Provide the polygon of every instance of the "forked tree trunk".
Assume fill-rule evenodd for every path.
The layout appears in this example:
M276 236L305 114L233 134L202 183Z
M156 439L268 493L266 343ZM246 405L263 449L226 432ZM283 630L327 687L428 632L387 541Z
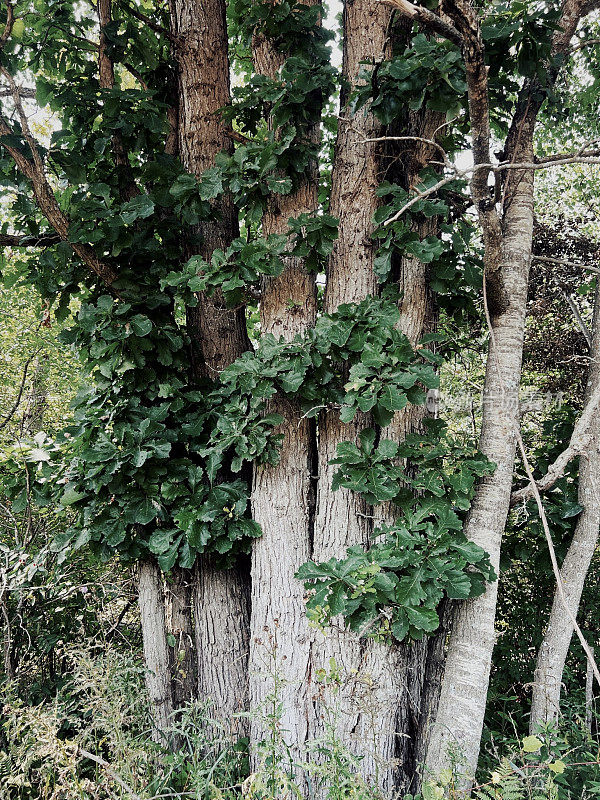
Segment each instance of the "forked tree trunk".
M145 666L145 681L149 697L153 739L164 746L169 743L174 708L170 675L170 662L167 641L165 611L162 574L155 562L150 560L139 561L138 570L139 591L138 597L141 619Z
M597 414L592 421L592 437L588 446L579 459L578 503L584 508L577 522L574 535L561 567L560 574L564 597L572 616L577 616L585 581L597 546L600 527L600 419ZM545 634L538 653L534 679L530 723L530 729L532 733L540 726L557 719L564 667L574 628L557 588L554 598ZM586 389L586 400L599 389L600 383L600 284L596 289L589 376Z
M210 0L200 3L193 0L171 0L171 30L176 37L175 52L178 65L178 136L180 157L186 169L198 176L213 165L217 153L232 150L232 140L217 111L231 102L225 0ZM245 708L247 700L248 617L249 573L243 569L217 570L211 558L201 558L197 565L192 594L199 696L212 702L212 713L229 724L232 714ZM202 294L198 296L198 306L187 310L188 331L192 340L192 372L195 377L215 378L221 370L249 348L244 309L228 309L219 293L212 297ZM238 232L237 213L230 196L226 194L214 202L215 221L203 223L198 232L203 237L198 252L208 261L216 248L226 249Z
M387 645L365 640L344 628L342 620L336 620L324 635L316 633L312 653L311 674L315 704L313 739L324 736L329 704L335 709L335 733L339 740L362 758L359 769L364 779L390 788L393 768L390 761L395 755L394 719L396 706L396 666ZM360 111L346 122L350 113L347 91L341 99L342 111L334 154L330 213L339 220L338 233L328 265L324 307L325 313L334 313L341 303L356 303L378 292L377 280L373 270L375 248L370 236L374 229L372 218L379 203L375 192L382 178L381 145L361 141L382 136L383 126L374 116ZM372 525L372 511L357 493L342 488L334 492L331 487L336 467L329 462L336 457L339 443L356 439L361 430L373 424L369 415L359 414L351 424L341 423L338 410L324 410L318 419L318 486L314 536L313 559L318 562L344 557L348 547L358 544L368 546ZM343 15L343 75L351 85L356 85L363 60L374 63L384 57L391 11L363 0L345 3ZM342 683L334 696L318 683L317 675L330 672L334 665Z
M314 507L313 488L315 435L313 422L302 415L300 404L280 396L272 401L271 410L281 414L285 420L278 430L284 436L278 466L260 466L255 469L252 496L253 517L262 527L262 536L254 543L252 558L252 602L250 652L250 702L255 714L251 727L251 757L254 769L261 758L257 746L266 734L264 715L275 691L280 705L280 732L294 759L301 759L308 732L311 634L305 612L303 585L294 576L299 567L310 558ZM289 341L316 322L317 298L314 276L307 272L301 259L287 256L284 271L279 277L263 279L260 309L261 331ZM303 183L290 195L271 195L262 225L263 235L287 233L288 219L317 210L318 166L313 163ZM275 78L284 58L270 41L256 36L253 46L255 72ZM319 134L318 124L305 134L317 141Z
M518 425L518 393L520 381L529 270L532 247L534 170L525 168L507 171L503 189L503 214L500 220L489 196L487 167L482 166L473 176L470 188L480 216L485 249L485 288L491 328L484 391L480 450L497 465L494 474L479 482L465 528L466 536L489 553L491 562L498 573L501 542L509 507ZM426 771L436 776L456 759L462 788L469 789L477 765L495 637L495 620L498 584L494 581L480 598L459 603L454 617L437 715L427 752ZM489 98L487 84L487 72L476 10L463 0L448 0L444 8L462 35L468 88L475 165L490 164ZM544 91L535 78L522 89L506 143L504 158L515 163L532 163L534 130ZM583 0L563 0L561 19L553 38L552 59L548 72L550 83L556 79L559 65L577 26L581 14L590 10L591 4Z

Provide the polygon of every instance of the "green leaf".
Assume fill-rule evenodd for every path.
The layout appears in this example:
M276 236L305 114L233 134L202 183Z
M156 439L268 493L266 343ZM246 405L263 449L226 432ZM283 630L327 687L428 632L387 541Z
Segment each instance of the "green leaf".
M125 224L130 224L141 218L146 218L152 215L154 211L154 203L148 195L140 194L121 206L121 216Z
M73 486L69 485L68 484L60 498L60 504L64 506L68 506L73 504L77 502L86 496L85 493L78 492Z
M522 744L522 748L524 752L528 753L532 753L537 752L542 748L543 742L536 736L531 735L524 738Z
M132 329L136 335L142 337L147 335L152 330L153 324L146 316L139 314L130 319L130 324Z
M171 530L166 530L158 529L152 533L148 542L148 547L151 552L158 555L165 553L168 549L171 543L173 531Z

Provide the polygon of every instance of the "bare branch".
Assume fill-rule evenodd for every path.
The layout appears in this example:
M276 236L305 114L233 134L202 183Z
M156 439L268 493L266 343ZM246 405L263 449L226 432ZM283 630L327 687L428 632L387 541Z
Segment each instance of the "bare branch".
M579 263L566 260L549 257L534 255L532 255L532 259L541 262L576 268L597 274L600 274L600 269L593 267L584 265Z
M592 346L592 336L580 313L579 309L572 296L563 290L562 293L567 302L575 320L590 349Z
M122 0L118 3L129 13L135 18L147 25L150 29L174 43L176 43L176 38L170 31L154 21L137 9Z
M571 53L574 53L583 49L589 46L593 46L599 44L600 44L600 38L595 38L586 40L579 43L571 49Z
M539 489L539 484L536 484L526 453L520 430L517 430L517 440L523 463L530 485L531 494L535 497L549 551L559 597L569 619L588 658L588 662L591 667L598 682L600 683L600 672L596 663L593 652L589 646L565 597L563 582L559 567Z
M46 233L38 236L23 235L15 234L0 234L0 247L41 247L43 248L51 246L61 241L61 237L56 233Z
M35 89L27 87L18 87L17 91L19 95L22 99L35 99L36 95ZM0 97L13 97L13 90L9 87L0 89Z
M20 404L22 397L29 367L33 359L39 354L40 350L38 349L26 360L23 369L22 377L17 396L11 408L6 416L0 423L0 431L6 427L16 412ZM37 328L38 331L41 325L41 324Z
M10 37L14 23L15 19L14 14L14 8L11 2L7 2L7 19L4 30L0 38L0 50L2 49Z
M598 388L589 399L575 425L568 445L549 467L544 477L535 484L535 490L530 484L512 493L510 501L511 506L524 502L534 497L536 492L542 492L550 489L563 474L570 461L581 454L587 446L591 438L591 421L596 414L600 403L600 388Z
M383 137L367 138L361 138L361 143L400 142L404 141L409 142L420 142L428 145L436 149L442 156L444 165L451 167L453 167L444 148L437 142L431 139L417 136L381 136Z
M527 169L534 170L545 169L573 164L582 164L595 165L600 164L600 156L562 154L556 157L550 156L538 161L528 162L513 162L505 161L498 164L488 163L477 164L460 170L455 165L450 165L454 171L454 175L445 177L432 186L414 196L398 211L383 223L384 227L394 222L419 201L433 194L439 189L454 181L479 172L496 173L512 170L523 170ZM483 203L491 203L491 199L487 198Z

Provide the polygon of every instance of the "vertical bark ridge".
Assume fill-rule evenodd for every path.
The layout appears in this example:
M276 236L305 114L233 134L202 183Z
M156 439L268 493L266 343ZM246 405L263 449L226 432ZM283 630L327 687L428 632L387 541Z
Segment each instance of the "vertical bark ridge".
M334 663L340 675L340 685L333 699L325 688L315 691L314 737L323 736L328 703L336 709L336 736L362 758L359 769L363 778L385 790L393 789L396 749L396 716L399 688L405 677L395 648L372 640L360 641L357 635L344 629L343 622L335 622L324 636L317 634L312 656L312 674L328 673ZM328 267L324 312L333 313L340 304L358 302L378 292L377 280L373 271L375 248L370 236L374 229L372 218L379 202L375 192L382 178L380 145L362 141L382 136L383 126L373 115L360 112L352 117L347 104L347 96L343 96L332 178L331 214L339 219L338 237L334 244ZM359 415L352 424L341 424L338 412L326 410L319 417L319 476L313 558L317 561L343 557L348 547L357 544L368 545L373 526L373 510L367 507L359 496L345 489L330 490L335 469L331 464L340 442L355 439L359 432L372 424L368 415ZM344 4L344 29L343 75L351 85L356 85L362 61L375 63L385 56L391 15L388 9L360 0Z
M280 732L294 760L302 759L308 732L311 633L305 611L303 585L293 575L311 556L314 506L313 473L314 465L314 424L303 416L299 403L277 395L269 409L282 415L285 419L278 432L283 434L279 463L275 466L266 465L255 468L252 498L253 517L262 527L263 534L254 544L252 558L252 602L250 656L250 695L252 708L259 712L251 723L251 756L254 769L260 761L259 745L266 731L262 718L268 698L277 692L281 710ZM315 324L317 311L317 296L314 276L306 271L302 258L286 257L284 271L279 277L263 279L260 309L261 332L289 341ZM318 204L318 166L313 162L301 184L290 195L271 195L262 223L263 235L287 233L289 218L316 211ZM253 59L256 73L275 78L285 59L272 42L262 36L254 36ZM306 132L307 139L318 142L319 128L316 122Z
M171 28L175 38L175 53L178 66L178 150L185 168L198 177L214 164L215 156L222 151L231 152L233 142L217 110L230 103L230 82L225 0L209 0L200 4L189 0L171 0ZM249 574L242 564L230 570L218 570L210 558L200 558L196 566L191 602L193 610L197 654L198 692L201 698L212 702L212 712L227 723L232 722L232 714L247 707L247 687ZM228 309L220 292L211 297L200 293L197 307L187 309L187 324L192 343L192 376L197 379L217 377L219 372L249 348L244 309ZM224 193L213 205L214 219L201 225L198 232L201 238L197 251L206 260L210 260L214 249L225 249L238 234L237 212L230 196Z
M140 611L145 665L146 667L145 680L150 702L150 708L152 720L152 739L163 745L169 742L174 707L173 700L167 639L162 575L156 563L150 560L140 561L138 568L138 582L139 588L138 599Z
M598 542L600 527L600 419L597 415L592 422L592 438L584 453L579 458L579 473L578 502L584 508L577 522L574 535L561 566L560 574L565 600L573 616L577 615L585 582ZM563 671L574 629L557 588L556 590L546 630L538 652L534 679L529 731L535 732L537 726L558 719ZM590 366L586 391L586 402L600 386L600 281L596 287Z

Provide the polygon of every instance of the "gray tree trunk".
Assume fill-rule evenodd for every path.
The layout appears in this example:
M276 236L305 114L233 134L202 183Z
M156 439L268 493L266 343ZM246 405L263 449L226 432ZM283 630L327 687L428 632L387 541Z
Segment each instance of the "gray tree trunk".
M600 526L600 418L597 414L591 422L592 436L591 441L579 460L578 502L584 508L576 524L574 536L561 567L560 574L565 600L572 615L577 616L583 588L598 541ZM536 728L558 717L563 671L574 628L558 590L556 589L548 623L538 654L534 678L530 723L530 729L533 733ZM600 387L600 286L596 290L589 375L586 390L586 400Z
M479 212L485 248L485 290L491 330L483 398L482 428L479 447L496 465L495 473L479 482L465 528L466 536L487 551L498 573L501 542L509 507L518 425L518 393L520 381L529 270L532 244L534 171L530 169L508 171L503 182L503 209L500 217L489 197L488 172L483 168L473 174L471 190ZM437 775L457 758L462 788L469 789L477 765L495 637L494 628L498 585L495 581L480 598L459 603L453 622L438 709L427 752L425 766L429 774ZM467 77L474 161L477 166L490 162L489 96L487 86L487 72L476 9L461 0L451 0L445 7L464 38L463 50ZM505 145L504 158L515 163L532 163L534 127L545 93L535 78L523 87ZM591 7L583 0L563 0L561 20L553 37L552 60L548 70L550 82L556 79L560 57L568 47L582 13L587 13Z
M313 422L303 417L299 404L278 395L270 407L286 419L278 431L283 434L279 465L260 466L255 469L252 496L253 515L264 533L253 545L250 656L250 703L256 714L251 723L251 762L254 770L260 762L259 743L268 735L265 717L276 695L280 710L279 730L293 760L303 760L308 730L311 633L305 611L303 585L293 575L310 557L314 506L313 487L315 434ZM285 271L278 277L263 280L260 309L261 331L289 341L316 322L317 299L314 275L308 274L301 259L286 258ZM317 189L318 179L317 165L313 163L311 173L295 192L289 195L272 195L263 219L263 235L286 233L288 218L315 211L318 205ZM253 59L256 73L275 77L284 59L272 42L259 35L253 41ZM316 124L307 134L317 139L320 133Z
M391 789L395 746L395 711L397 704L397 672L393 651L386 645L363 639L344 628L343 620L336 620L324 634L315 633L310 670L315 706L312 738L324 736L326 720L333 720L336 738L362 758L359 770L366 780ZM375 192L381 180L381 145L361 141L382 136L383 126L374 116L361 111L346 121L351 114L346 95L342 97L342 111L335 148L330 213L339 219L338 233L328 265L324 307L325 313L334 313L341 303L354 303L378 292L377 280L373 271L375 248L369 237L374 229L372 218L379 202ZM355 439L361 430L373 424L369 415L359 414L351 424L341 423L338 410L324 410L319 417L318 470L319 474L312 559L319 561L344 557L348 547L359 544L368 546L374 513L357 494L342 488L334 492L331 488L336 467L329 462L336 457L338 443ZM345 4L343 16L343 74L351 85L356 85L362 61L379 61L385 56L390 10L361 0ZM317 681L318 675L330 672L333 664L342 682L334 695Z
M493 334L489 347L484 392L482 428L479 445L481 451L496 464L495 472L479 484L465 528L466 536L487 551L495 570L499 570L500 546L509 507L518 423L518 396L521 368L528 279L533 225L533 173L524 170L519 175L504 221L504 234L502 246L501 297L495 297L490 311ZM477 764L495 636L494 626L497 596L497 582L493 582L481 597L461 603L457 608L449 644L439 706L428 749L426 763L427 770L436 775L449 764L452 750L458 757L461 771L472 778ZM532 127L522 135L524 143L516 160L529 161L533 158ZM488 280L488 299L491 294Z
M230 102L230 85L225 0L210 0L200 3L189 0L171 0L171 28L177 39L175 53L178 66L178 104L177 125L179 153L184 166L197 177L214 164L215 155L222 151L231 152L233 144L229 129L216 112ZM211 558L201 558L195 567L190 603L194 617L198 695L211 703L212 712L223 722L233 723L232 714L247 708L247 691L249 572L242 567L228 570L218 569ZM244 308L228 309L219 293L214 296L198 295L198 306L187 310L188 329L192 340L192 372L195 378L207 377L212 378L249 348ZM200 253L208 261L215 249L226 249L238 232L237 212L230 197L225 195L218 199L214 222L202 223ZM245 726L237 720L233 728L241 732ZM191 659L186 662L186 670L195 669ZM185 597L179 606L188 602Z
M163 745L170 743L170 730L173 720L174 709L170 673L170 655L167 640L162 573L153 560L140 561L138 567L139 593L138 597L141 619L145 666L145 680L150 702L150 710L152 721L152 738Z

